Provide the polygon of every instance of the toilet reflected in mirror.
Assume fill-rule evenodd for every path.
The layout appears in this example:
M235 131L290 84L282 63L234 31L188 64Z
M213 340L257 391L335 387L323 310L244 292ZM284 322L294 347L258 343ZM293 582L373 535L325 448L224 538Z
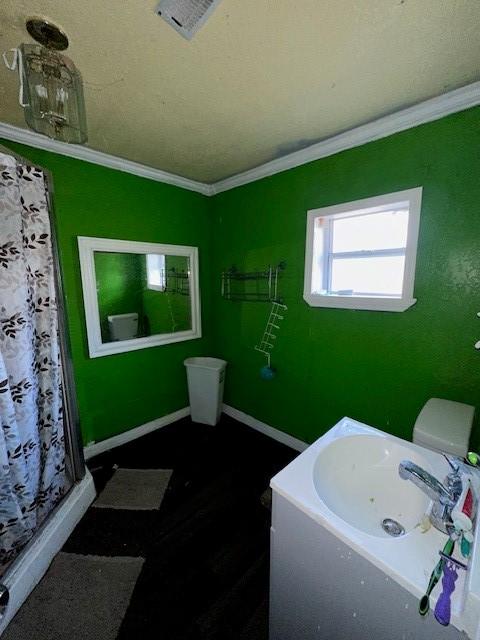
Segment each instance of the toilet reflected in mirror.
M111 315L107 316L108 324L108 336L102 336L103 342L126 340L139 337L138 328L138 321L139 313L127 313L123 314Z
M158 254L122 253L95 251L94 256L97 294L100 322L102 343L126 340L158 334L173 333L191 330L190 292L190 271L189 258L185 256Z
M197 257L197 248L80 237L79 245L89 347L91 357L200 337L200 329Z

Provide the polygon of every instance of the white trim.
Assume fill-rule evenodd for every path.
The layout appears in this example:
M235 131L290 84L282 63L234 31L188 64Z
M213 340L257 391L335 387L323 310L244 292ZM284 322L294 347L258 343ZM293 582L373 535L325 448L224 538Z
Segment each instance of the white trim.
M198 247L163 244L78 236L78 244L87 334L90 359L94 358L199 338L202 336L201 319L198 256ZM189 282L190 288L191 330L159 334L127 340L108 342L102 342L99 310L98 303L94 256L95 251L120 253L157 254L177 256L184 256L189 258L190 274Z
M95 164L126 172L163 183L169 184L210 196L268 177L287 170L391 135L444 117L470 108L480 104L480 80L460 88L419 103L328 138L306 148L211 184L196 181L111 155L83 146L56 141L30 130L0 122L0 138L10 140Z
M47 520L38 535L25 550L12 566L12 571L6 573L2 580L9 590L10 598L5 617L0 622L0 635L31 592L41 579L47 570L55 555L59 552L70 535L95 498L95 488L91 474L87 471L85 477L75 485L58 507Z
M227 415L240 422L273 439L291 448L300 452L308 448L309 444L269 425L260 421L253 417L229 405L223 404L223 412Z
M84 451L85 460L88 460L100 454L125 444L182 419L190 415L190 407L186 407L177 411L102 441L85 446ZM303 451L310 445L290 435L272 427L233 407L223 404L222 411L227 415L277 441L298 451Z
M337 204L308 211L307 216L303 298L311 307L321 307L364 310L403 312L414 304L416 300L413 296L417 248L420 220L422 193L422 187L416 187L411 189L367 198L350 202ZM315 220L319 218L344 217L351 212L372 212L376 210L380 211L387 206L400 209L408 205L409 214L407 242L405 252L405 268L403 282L402 296L397 298L353 295L349 296L316 293L312 293L312 280L314 257Z
M304 293L303 297L309 306L323 308L349 309L360 310L395 312L401 312L405 311L417 302L416 298L397 298L346 296L340 296L324 295Z
M135 162L79 145L66 143L54 140L33 131L0 122L0 137L9 140L52 152L65 156L121 171L152 180L200 193L207 196L213 195L211 185L190 179Z
M149 422L120 434L99 442L87 445L84 449L84 455L86 461L95 456L132 441L186 417L190 415L190 408L186 407Z
M249 170L217 182L212 185L214 195L305 164L391 135L444 117L480 104L480 81L478 81L375 120L324 140L299 151L289 154Z

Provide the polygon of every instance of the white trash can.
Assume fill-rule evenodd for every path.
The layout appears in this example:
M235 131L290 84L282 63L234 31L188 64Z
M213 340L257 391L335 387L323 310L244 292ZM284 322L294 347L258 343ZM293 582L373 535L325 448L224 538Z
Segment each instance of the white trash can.
M226 361L220 359L209 357L193 357L185 360L184 365L186 366L187 374L189 397L192 421L210 425L216 425L220 417L222 407Z

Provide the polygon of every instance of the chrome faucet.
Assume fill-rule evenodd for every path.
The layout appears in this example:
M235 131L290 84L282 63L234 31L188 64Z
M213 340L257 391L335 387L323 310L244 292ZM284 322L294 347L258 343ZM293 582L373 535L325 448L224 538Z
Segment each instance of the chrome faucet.
M399 465L399 474L402 479L409 480L422 490L427 496L433 500L433 504L430 515L430 520L433 526L444 533L449 534L452 532L453 526L451 514L462 492L462 483L459 465L452 461L446 456L445 456L452 470L446 477L443 484L429 473L414 463L408 460L402 461Z

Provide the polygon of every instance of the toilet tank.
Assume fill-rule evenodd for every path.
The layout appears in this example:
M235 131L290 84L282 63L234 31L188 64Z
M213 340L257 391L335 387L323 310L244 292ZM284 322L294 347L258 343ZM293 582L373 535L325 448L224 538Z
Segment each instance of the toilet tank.
M111 315L107 316L108 320L110 337L112 341L116 341L132 339L138 337L138 313L124 313L126 314Z
M426 403L418 415L413 431L413 442L430 449L460 457L466 456L474 418L475 408L470 405L458 402L437 398L431 398Z

